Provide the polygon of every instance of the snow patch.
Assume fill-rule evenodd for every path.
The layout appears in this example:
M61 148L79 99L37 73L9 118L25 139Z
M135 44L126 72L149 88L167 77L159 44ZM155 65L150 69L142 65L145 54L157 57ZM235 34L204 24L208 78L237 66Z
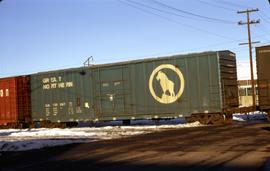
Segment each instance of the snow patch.
M0 151L23 151L42 148L46 147L50 147L69 144L76 143L85 143L89 142L102 140L119 138L137 135L160 131L168 129L177 129L191 127L195 127L202 126L199 122L189 123L184 124L179 122L179 121L168 121L168 124L162 125L143 125L121 126L111 126L83 128L68 128L64 129L56 128L51 129L47 128L29 129L14 129L0 130ZM177 122L179 124L173 124Z
M254 113L242 114L234 114L233 116L233 120L236 121L242 122L254 120L265 120L267 119L267 115L266 113L256 112L252 112Z

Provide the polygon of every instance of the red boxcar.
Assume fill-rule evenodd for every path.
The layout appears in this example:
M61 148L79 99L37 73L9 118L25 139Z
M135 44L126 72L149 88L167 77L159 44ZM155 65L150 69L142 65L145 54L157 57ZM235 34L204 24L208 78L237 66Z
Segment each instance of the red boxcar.
M30 114L31 110L30 105L30 77L28 76L17 76L19 77L0 78L0 125L4 125L15 124L22 122L27 122L31 120L31 116Z

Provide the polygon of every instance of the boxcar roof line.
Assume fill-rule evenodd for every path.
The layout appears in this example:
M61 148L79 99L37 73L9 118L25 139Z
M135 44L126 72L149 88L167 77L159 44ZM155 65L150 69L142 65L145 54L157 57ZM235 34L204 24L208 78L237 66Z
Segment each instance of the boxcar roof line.
M88 66L75 67L73 68L63 69L48 71L33 73L36 74L47 74L57 72L65 72L71 70L82 70L88 68L95 68L112 66L116 66L128 64L134 64L144 62L150 62L156 60L160 60L176 58L187 57L196 57L196 55L198 55L202 56L214 54L220 52L229 52L233 53L232 51L226 50L221 50L219 51L208 51L199 53L178 54L163 56L152 57L148 58L144 58L136 60L131 60L119 62L115 62L102 64L95 64Z
M89 66L85 66L75 67L64 69L58 69L54 70L37 72L31 74L19 75L15 75L18 76L33 75L44 74L48 74L56 72L67 72L71 70L83 70L87 68L94 68L111 66L115 66L129 64L134 64L144 62L150 62L156 60L160 60L176 58L186 57L194 57L197 55L203 56L212 54L220 52L230 52L234 54L232 51L228 50L221 50L217 51L209 51L193 53L181 54L175 54L171 55L163 56L152 57L139 59L135 60L131 60L119 62L106 63L102 64L93 64ZM11 78L15 76L9 76L7 77L1 77L4 78ZM260 46L263 47L268 47L266 46Z

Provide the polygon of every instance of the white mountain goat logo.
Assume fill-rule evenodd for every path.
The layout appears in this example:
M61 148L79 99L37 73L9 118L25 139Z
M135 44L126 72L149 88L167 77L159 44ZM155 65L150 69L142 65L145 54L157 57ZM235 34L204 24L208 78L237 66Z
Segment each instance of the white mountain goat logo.
M156 100L161 103L165 104L169 104L174 102L181 97L182 94L184 90L184 85L185 83L183 75L180 70L176 67L170 64L163 64L154 69L149 79L149 87L151 94L154 98ZM169 69L176 73L180 82L180 87L177 93L175 91L175 82L174 81L169 79L165 72L161 71L163 69ZM162 90L162 94L161 97L157 96L155 90L154 92L153 84L154 78L158 81Z
M174 87L174 82L170 80L169 79L166 74L161 71L159 71L156 77L156 78L160 83L161 89L162 87L163 95L165 95L166 91L169 91L170 95L170 96L174 97L175 96Z

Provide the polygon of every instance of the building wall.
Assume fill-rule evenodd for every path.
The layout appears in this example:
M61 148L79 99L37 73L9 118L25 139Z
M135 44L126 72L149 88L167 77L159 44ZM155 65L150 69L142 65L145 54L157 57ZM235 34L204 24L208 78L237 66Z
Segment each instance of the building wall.
M252 89L251 80L238 80L239 94L239 105L242 106L246 107L248 106L252 106L253 102L252 101ZM255 82L256 92L256 105L258 105L258 92L257 85ZM256 83L256 80L255 81Z

